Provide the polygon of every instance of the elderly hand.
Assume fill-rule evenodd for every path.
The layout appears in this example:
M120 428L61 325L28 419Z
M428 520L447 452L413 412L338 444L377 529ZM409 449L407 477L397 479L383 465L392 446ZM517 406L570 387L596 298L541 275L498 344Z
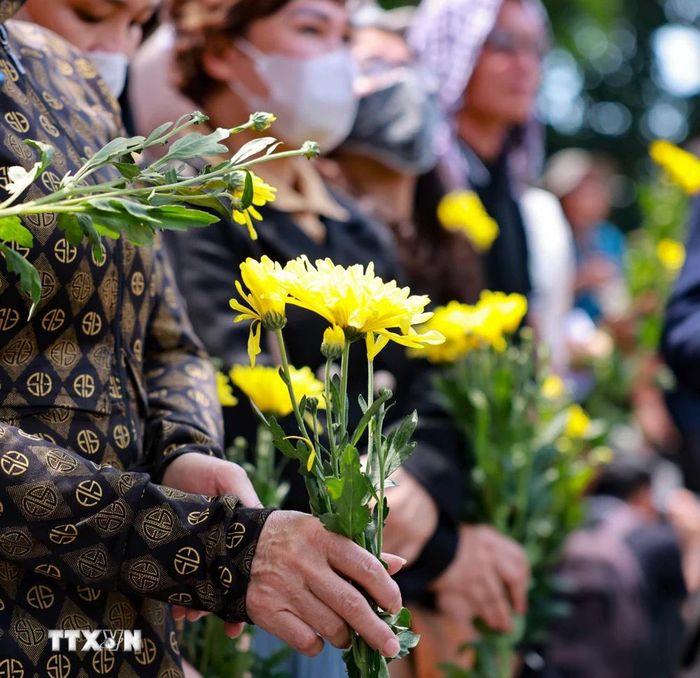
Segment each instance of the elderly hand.
M410 564L417 558L436 529L438 522L438 508L429 493L406 471L399 469L392 476L392 480L397 483L397 487L387 488L386 495L390 510L384 532L384 546L386 550L402 557Z
M276 511L269 516L260 535L253 561L247 595L247 614L257 625L278 637L303 654L314 656L322 650L324 638L340 649L350 646L349 626L356 630L370 645L389 658L399 652L398 640L387 625L373 612L363 594L349 582L355 582L383 609L393 613L399 612L402 604L399 589L390 576L399 570L403 563L402 559L388 554L383 556L389 567L388 573L381 563L367 552L347 539L327 531L316 518L293 511Z
M217 496L225 494L236 495L246 507L261 507L262 505L246 473L239 465L219 458L197 453L186 453L172 461L167 468L163 478L163 485L189 493ZM173 605L173 615L176 620L186 618L192 623L208 613ZM239 636L245 625L241 623L226 623L225 633L232 638Z
M465 607L471 609L474 618L481 618L494 630L505 632L512 630L513 612L524 614L526 610L530 571L523 549L517 544L486 525L461 525L457 555L449 567L432 585L439 600L448 601L451 594L463 602Z

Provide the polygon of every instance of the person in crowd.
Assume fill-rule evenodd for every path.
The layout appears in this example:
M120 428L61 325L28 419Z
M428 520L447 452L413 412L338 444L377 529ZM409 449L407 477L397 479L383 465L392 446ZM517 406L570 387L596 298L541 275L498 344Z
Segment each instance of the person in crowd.
M697 536L692 549L687 549L671 523L665 521L657 508L652 491L652 468L648 461L641 458L617 458L603 470L588 501L586 525L570 536L558 572L563 585L561 595L569 610L565 618L555 620L542 653L544 669L525 675L558 676L579 675L606 678L671 678L677 675L684 628L682 609L688 590L684 576L687 559L696 560ZM697 507L690 511L679 505L675 510L674 524L697 516Z
M438 166L420 179L416 192L415 249L424 252L424 259L438 258L445 262L445 273L427 269L425 285L440 302L455 298L473 303L483 289L520 293L528 297L530 305L529 321L550 349L555 369L564 371L568 359L560 318L571 308L573 251L569 227L556 200L549 193L531 188L538 183L543 158L542 129L535 117L535 106L542 70L542 60L548 48L547 16L538 0L425 0L420 6L407 38L427 78L432 78L436 96L447 122L437 141ZM447 192L468 189L474 190L500 230L492 245L480 253L467 242L453 247L454 238L447 240L437 219L437 205Z
M122 240L104 242L104 259L96 260L88 246L71 246L58 228L54 214L27 222L34 235L34 246L19 249L42 273L43 295L33 317L27 321L29 305L12 274L5 272L0 299L0 500L3 510L0 532L1 658L8 675L90 675L109 667L126 675L180 675L181 660L173 632L172 604L214 612L232 624L228 630L249 619L279 634L300 651L319 653L325 637L340 646L348 644L347 621L388 656L399 651L397 640L348 581L354 581L386 608L400 608L399 590L380 563L348 541L328 533L316 519L295 512L263 510L242 470L221 457L222 426L212 370L186 316L164 247L138 248ZM54 34L30 23L12 20L22 1L0 0L4 58L2 62L3 153L0 167L31 166L36 157L23 140L34 139L53 145L57 151L43 181L29 189L28 198L37 198L57 185L61 173L77 171L82 153L89 154L122 133L118 108L92 62ZM47 631L64 628L88 632L123 629L142 631L141 651L130 653L105 648L88 653L54 652ZM389 555L389 571L394 573L402 561Z
M182 92L210 117L212 126L231 125L259 109L270 110L279 117L272 131L291 147L316 138L326 153L341 143L354 123L357 104L353 90L354 69L346 43L349 27L345 3L334 0L297 0L277 1L227 0L207 5L206 12L199 3L183 0L172 4ZM396 392L397 404L390 414L397 418L417 405L419 414L418 449L397 477L398 487L391 489L387 548L394 548L414 565L401 582L406 595L416 597L424 593L428 582L444 572L453 588L473 596L486 592L481 607L495 628L509 628L512 608L523 610L528 573L522 553L499 537L474 532L458 552L457 517L460 498L460 443L442 411L430 399L423 367L407 360L402 350L386 347L377 360L377 375ZM227 366L248 361L244 348L237 345L248 329L233 324L229 303L238 266L246 257L266 255L282 263L303 253L312 259L328 256L341 265L374 262L377 273L386 278L401 278L389 235L362 215L353 204L330 191L312 164L296 158L272 167L259 167L261 178L278 189L276 201L265 208L262 221L256 224L259 239L253 242L238 224L222 223L193 237L173 237L169 242L193 320L207 348ZM292 363L317 368L322 360L313 337L322 333L323 324L292 314L287 325L288 349ZM255 439L253 420L240 405L230 411L229 433ZM291 669L299 675L336 675L343 672L337 657L328 656L327 663L297 664ZM491 565L463 575L447 566L468 559L478 550ZM289 506L309 507L294 468L286 468L292 484ZM367 376L358 372L351 375L351 391L364 390ZM275 345L264 339L262 360L270 360ZM161 100L161 116L170 116L168 100ZM266 640L258 636L258 648Z
M626 287L625 270L625 256L626 246L624 234L610 221L612 172L604 160L583 149L573 148L560 151L550 158L545 171L543 185L560 200L565 214L573 232L576 249L577 268L575 288L576 295L575 306L585 312L596 325L618 321L629 313L631 301Z

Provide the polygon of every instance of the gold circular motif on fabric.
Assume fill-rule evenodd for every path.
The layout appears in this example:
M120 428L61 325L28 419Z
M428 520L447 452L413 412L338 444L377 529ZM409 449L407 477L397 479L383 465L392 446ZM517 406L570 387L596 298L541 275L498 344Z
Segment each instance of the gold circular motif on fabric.
M100 315L92 311L85 315L81 323L82 332L88 336L96 336L102 330L102 319Z
M149 591L156 588L160 579L160 572L158 568L153 562L146 560L141 560L134 563L129 569L128 577L134 587L139 590L144 591Z
M157 649L155 643L152 639L144 637L142 638L141 651L134 653L134 657L138 663L144 666L152 664L156 657L157 653Z
M0 330L5 331L9 330L16 326L20 318L19 313L16 309L5 307L0 309Z
M78 465L78 461L61 450L50 450L46 456L46 460L49 467L53 470L60 473L67 473L76 469Z
M95 392L95 381L93 376L89 374L81 374L76 377L73 383L74 390L77 396L81 398L90 398Z
M55 595L52 589L46 585L40 584L31 587L27 593L26 599L29 605L30 605L36 609L45 610L51 607L55 601Z
M148 512L144 517L142 523L143 529L145 534L151 541L158 542L162 541L167 538L172 534L174 523L173 518L169 511L159 507Z
M92 667L95 672L100 675L103 675L111 672L115 665L116 661L114 652L103 648L94 654L92 660Z
M186 546L179 549L176 554L173 561L174 567L177 573L181 575L190 575L197 571L198 568L201 561L201 554L193 547Z
M106 574L108 567L108 561L106 553L101 549L91 549L80 555L77 562L78 569L82 575L89 579L98 579L102 577Z
M77 442L79 447L82 452L89 455L94 454L99 450L99 437L95 432L88 429L82 429L77 436Z
M43 316L41 323L43 329L48 332L56 331L62 327L65 321L65 312L61 309L52 309Z
M22 134L26 133L29 129L30 126L27 117L22 113L18 111L7 111L4 116L6 123L16 132Z
M78 535L78 530L76 526L72 524L68 524L55 527L49 532L49 540L58 545L66 545L75 541Z
M81 506L89 508L97 505L102 498L103 492L101 485L95 480L87 480L81 482L78 486L75 493L76 499Z
M50 393L53 387L53 381L50 375L45 372L35 372L29 376L26 382L27 389L32 396L37 397L45 397Z
M23 475L29 469L29 462L27 456L21 452L13 450L9 450L0 457L0 468L6 475L15 477Z
M49 678L68 678L71 671L71 661L65 654L52 654L46 662L46 673Z
M26 513L35 518L42 518L47 516L54 512L58 505L59 499L57 492L49 486L41 485L29 489L25 493L22 499L22 506Z
M25 674L23 666L20 660L12 658L0 659L0 678L23 678Z

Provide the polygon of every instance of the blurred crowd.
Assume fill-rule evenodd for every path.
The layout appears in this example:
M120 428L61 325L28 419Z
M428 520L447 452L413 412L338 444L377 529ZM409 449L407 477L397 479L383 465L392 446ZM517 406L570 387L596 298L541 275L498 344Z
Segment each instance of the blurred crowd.
M209 354L228 367L246 361L247 328L232 324L229 303L240 262L265 255L283 263L302 254L346 265L373 262L378 275L399 280L438 304L456 300L473 303L485 289L526 295L529 307L527 319L565 384L583 405L598 393L600 361L632 356L634 368L626 396L632 415L614 425L610 438L615 458L591 487L586 524L569 539L560 567L565 613L540 646L524 648L519 675L553 678L658 678L700 674L700 510L700 441L698 425L694 326L680 326L694 313L688 301L695 281L682 277L672 299L664 347L669 365L681 376L670 397L661 385L668 370L657 352L641 352L635 340L637 323L660 299L633 300L626 279L626 237L611 219L616 170L614 159L577 147L547 156L536 106L544 59L554 39L540 0L422 0L418 6L385 11L371 1L313 0L28 0L16 18L41 24L87 53L121 108L124 129L146 136L154 127L197 109L207 114L211 128L235 126L260 109L278 116L270 133L292 149L309 139L318 141L323 156L312 163L299 157L256 167L256 173L276 190L276 200L260 209L256 241L233 218L206 229L166 234L166 245L193 327ZM468 620L478 617L495 630L508 631L526 606L529 573L526 552L488 526L459 524L461 441L430 395L430 371L388 347L376 364L379 380L398 394L393 418L417 408L421 422L416 453L398 473L391 491L385 549L408 560L398 579L423 639L410 659L391 664L392 676L438 677L443 661L469 668L471 657L461 646L478 635ZM447 230L438 218L438 207L446 194L474 190L499 232L487 246L466 229ZM289 316L289 353L293 364L320 368L316 349L323 327ZM328 645L318 657L290 656L282 669L302 678L330 678L345 674L339 650ZM226 444L241 436L255 440L254 412L242 405L224 411ZM308 511L301 477L287 468L288 508ZM282 645L272 634L258 630L252 640L256 653L268 657ZM263 336L261 362L274 363L274 344ZM254 136L248 132L231 139L231 150ZM350 375L361 390L366 374Z

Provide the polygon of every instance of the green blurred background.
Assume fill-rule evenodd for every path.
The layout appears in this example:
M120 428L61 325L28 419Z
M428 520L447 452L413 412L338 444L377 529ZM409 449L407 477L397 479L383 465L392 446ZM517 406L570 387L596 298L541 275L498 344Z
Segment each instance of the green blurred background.
M616 187L617 222L627 230L639 224L637 209L637 183L650 175L647 149L650 139L664 138L680 143L692 142L700 128L700 0L543 0L551 16L554 38L554 48L547 59L540 106L541 117L548 123L549 152L568 146L580 146L605 152L617 163L620 172ZM414 4L403 0L382 0L385 8Z

